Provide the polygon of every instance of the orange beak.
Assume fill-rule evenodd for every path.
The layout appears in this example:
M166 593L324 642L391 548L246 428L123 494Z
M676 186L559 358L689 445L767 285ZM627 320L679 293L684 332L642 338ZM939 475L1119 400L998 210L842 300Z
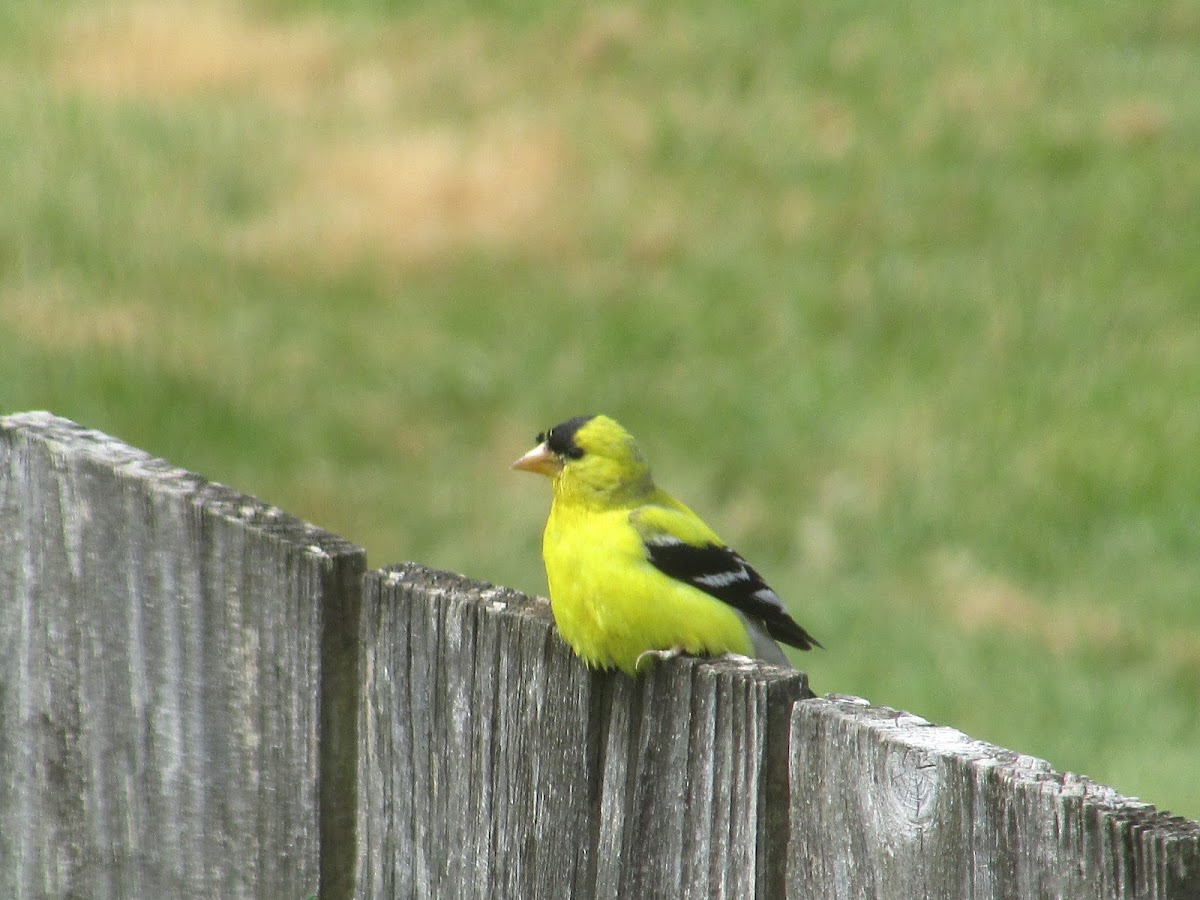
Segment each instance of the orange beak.
M512 469L538 473L552 477L562 470L562 463L549 448L546 443L542 442L510 465Z

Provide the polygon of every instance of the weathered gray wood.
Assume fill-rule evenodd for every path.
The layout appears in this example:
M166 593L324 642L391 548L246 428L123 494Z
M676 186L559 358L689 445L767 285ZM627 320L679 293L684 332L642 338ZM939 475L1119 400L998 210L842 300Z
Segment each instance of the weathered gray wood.
M260 503L44 412L0 419L0 897L305 897L317 888L327 897L592 897L1075 898L1200 899L1200 824L1168 816L1080 777L1053 773L1045 763L865 702L810 698L804 675L730 662L671 661L638 680L587 671L564 649L543 601L411 564L363 576L363 551Z
M796 704L792 722L791 791L792 839L789 855L789 898L945 898L951 900L1058 898L1144 898L1200 899L1200 824L1164 814L1081 777L1054 773L1046 762L970 739L954 729L933 726L916 716L866 705L865 701L822 699Z
M588 673L554 635L545 601L413 565L366 575L363 606L363 676L359 896L366 897L654 898L778 896L782 890L787 838L787 737L790 705L809 691L803 674L723 662L671 661L636 682L620 674Z
M250 498L169 465L101 434L42 412L0 418L0 895L7 897L239 897L302 898L315 891L345 897L352 891L356 739L357 615L363 551Z

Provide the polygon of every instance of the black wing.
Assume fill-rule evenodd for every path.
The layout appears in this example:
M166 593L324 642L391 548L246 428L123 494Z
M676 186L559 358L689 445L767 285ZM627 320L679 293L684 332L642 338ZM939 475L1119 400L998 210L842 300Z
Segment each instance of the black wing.
M802 650L808 650L822 645L790 616L779 597L766 583L756 570L739 554L727 546L711 543L698 546L686 543L670 535L659 533L644 541L650 562L665 574L690 585L730 605L763 624L772 638Z

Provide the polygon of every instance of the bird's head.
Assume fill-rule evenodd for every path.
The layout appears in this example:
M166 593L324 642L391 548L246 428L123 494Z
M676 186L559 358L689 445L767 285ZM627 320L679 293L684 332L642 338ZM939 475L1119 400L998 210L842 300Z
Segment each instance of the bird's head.
M609 503L619 500L626 495L638 496L653 488L649 466L633 437L616 421L604 415L584 415L567 420L538 435L536 446L512 464L512 468L546 475L552 479L556 497L567 498L581 502L591 501Z

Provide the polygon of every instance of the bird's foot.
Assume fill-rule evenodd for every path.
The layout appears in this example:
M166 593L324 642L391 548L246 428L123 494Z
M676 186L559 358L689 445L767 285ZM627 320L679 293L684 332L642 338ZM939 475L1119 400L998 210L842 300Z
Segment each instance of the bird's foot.
M640 669L643 662L647 657L653 657L663 661L669 660L684 654L684 648L680 646L676 646L669 649L654 649L643 651L637 658L635 662L635 669Z
M755 662L754 658L735 653L728 653L716 658L740 664L749 664Z

